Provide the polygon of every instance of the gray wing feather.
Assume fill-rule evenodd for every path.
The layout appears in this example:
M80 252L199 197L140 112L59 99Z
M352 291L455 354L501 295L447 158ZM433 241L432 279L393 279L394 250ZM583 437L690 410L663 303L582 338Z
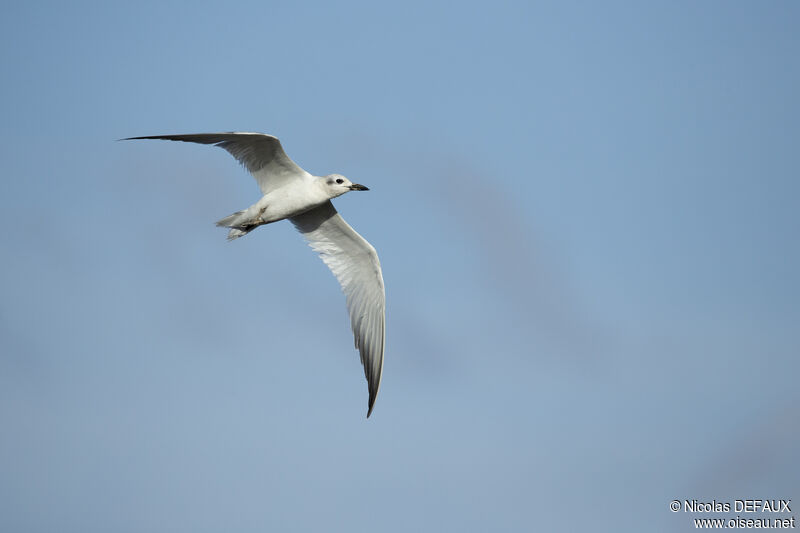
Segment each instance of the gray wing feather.
M132 137L123 140L158 139L216 145L226 150L235 158L254 176L264 195L290 181L297 179L313 179L313 177L290 159L283 149L279 139L270 135L259 133L226 132L228 133L210 133Z
M316 251L338 280L346 297L356 347L359 351L369 389L368 418L371 413L379 390L383 364L385 340L385 292L380 263L376 251L365 239L349 226L329 201L320 206L289 219L305 237L312 249Z

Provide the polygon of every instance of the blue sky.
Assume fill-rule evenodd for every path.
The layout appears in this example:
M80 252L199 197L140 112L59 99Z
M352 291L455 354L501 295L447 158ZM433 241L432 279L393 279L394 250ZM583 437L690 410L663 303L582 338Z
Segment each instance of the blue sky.
M0 528L4 531L530 531L686 531L694 515L667 509L670 500L798 499L800 305L798 215L800 9L794 2L411 3L63 3L6 4L0 18L2 275L0 279ZM383 383L373 416L365 420L367 392L338 284L288 223L269 225L231 244L212 222L258 199L254 181L221 149L171 143L114 141L128 136L230 130L260 131L280 136L289 155L312 174L342 173L372 190L335 201L343 216L377 248L383 265L387 296L387 349Z

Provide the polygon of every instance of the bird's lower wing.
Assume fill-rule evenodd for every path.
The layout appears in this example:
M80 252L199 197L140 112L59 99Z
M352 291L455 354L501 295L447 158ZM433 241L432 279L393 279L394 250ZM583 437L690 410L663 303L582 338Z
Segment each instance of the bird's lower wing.
M309 244L319 255L338 280L346 297L356 347L359 351L369 388L369 405L367 417L371 414L380 384L383 364L385 337L385 293L380 263L375 249L343 220L329 200L320 206L290 219L297 229L302 233Z

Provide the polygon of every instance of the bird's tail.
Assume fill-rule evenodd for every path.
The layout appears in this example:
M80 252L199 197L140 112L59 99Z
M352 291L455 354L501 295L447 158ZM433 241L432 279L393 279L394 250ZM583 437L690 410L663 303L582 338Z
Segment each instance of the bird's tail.
M227 239L229 242L243 236L250 232L253 228L245 229L233 228L228 232Z
M257 225L249 224L245 223L243 215L244 215L245 211L238 211L216 222L216 226L231 228L226 239L230 241L234 240L245 235L257 227Z

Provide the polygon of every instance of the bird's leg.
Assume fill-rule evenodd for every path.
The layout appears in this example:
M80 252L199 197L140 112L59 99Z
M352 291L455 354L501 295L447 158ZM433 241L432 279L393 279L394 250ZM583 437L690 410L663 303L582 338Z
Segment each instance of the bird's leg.
M244 231L248 232L262 225L270 223L266 220L264 220L263 215L267 208L267 205L259 209L257 214L239 226L238 227Z
M256 216L257 224L255 225L260 225L265 224L268 222L263 219L263 215L267 208L267 206L265 206L260 209L257 218Z

